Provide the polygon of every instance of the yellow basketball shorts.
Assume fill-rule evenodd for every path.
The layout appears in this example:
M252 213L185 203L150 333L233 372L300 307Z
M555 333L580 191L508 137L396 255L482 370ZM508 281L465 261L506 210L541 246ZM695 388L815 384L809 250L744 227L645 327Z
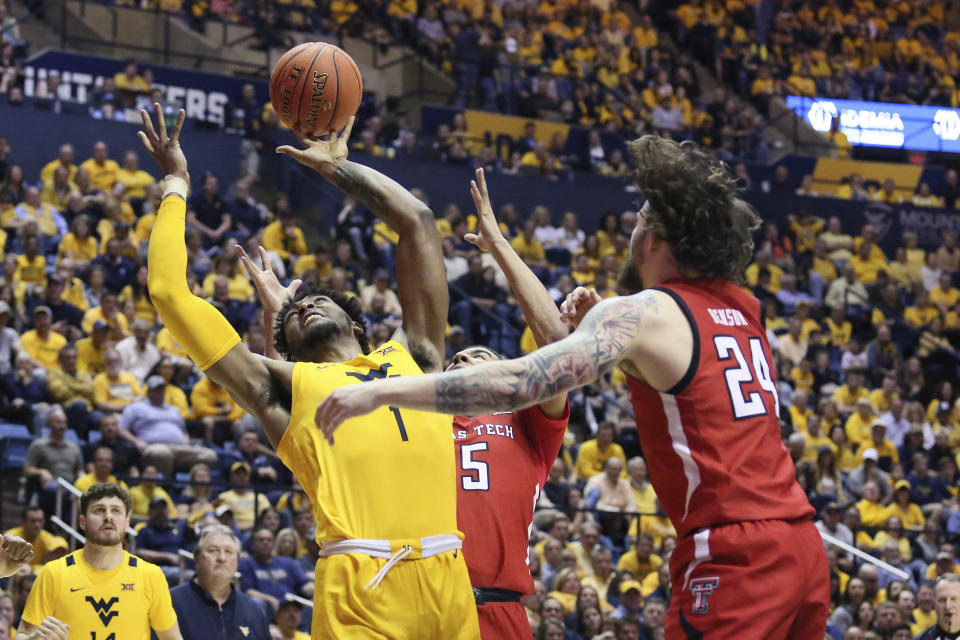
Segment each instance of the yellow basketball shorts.
M425 558L401 561L391 568L377 588L363 589L389 560L353 553L339 554L319 558L316 567L315 592L311 640L351 639L368 640L480 640L475 601L462 551L456 550Z

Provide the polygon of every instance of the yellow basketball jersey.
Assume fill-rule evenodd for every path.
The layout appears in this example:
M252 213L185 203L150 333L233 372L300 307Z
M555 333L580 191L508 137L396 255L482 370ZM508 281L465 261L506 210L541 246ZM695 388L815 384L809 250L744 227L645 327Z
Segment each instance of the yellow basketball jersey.
M277 448L278 456L294 473L310 500L315 518L318 541L349 539L408 539L448 533L457 533L456 512L455 460L450 416L382 407L369 414L343 422L335 433L335 444L330 446L315 425L315 410L332 391L348 385L362 384L387 377L421 375L422 371L405 348L396 341L390 341L377 350L344 363L296 363L293 375L291 420Z
M162 631L170 630L177 621L166 580L160 568L125 552L118 568L106 571L91 567L85 560L82 549L45 565L40 572L26 603L22 619L38 627L46 617L53 616L70 627L69 640L124 640L130 638L149 638L151 629Z

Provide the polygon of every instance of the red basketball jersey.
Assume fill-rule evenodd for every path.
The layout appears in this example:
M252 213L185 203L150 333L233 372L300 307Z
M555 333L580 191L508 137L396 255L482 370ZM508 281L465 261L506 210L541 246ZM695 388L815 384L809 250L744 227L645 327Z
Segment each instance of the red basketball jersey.
M560 419L547 419L538 406L522 410L468 418L460 416L454 417L453 430L457 450L458 472L458 527L465 535L463 549L472 584L478 587L507 589L527 594L534 590L529 568L528 544L534 509L542 487L559 452L569 417L569 405Z
M670 281L657 289L672 296L686 316L694 335L694 353L686 376L672 389L663 393L627 376L641 444L648 464L651 483L681 538L699 529L730 523L764 520L793 520L813 517L814 512L795 478L794 465L782 441L778 422L779 404L775 373L758 300L729 282L713 279Z

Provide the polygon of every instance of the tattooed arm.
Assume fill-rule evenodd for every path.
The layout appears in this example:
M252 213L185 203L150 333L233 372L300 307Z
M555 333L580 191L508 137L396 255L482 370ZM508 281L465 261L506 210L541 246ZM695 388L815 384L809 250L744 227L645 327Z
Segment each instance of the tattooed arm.
M276 151L290 155L303 164L312 167L347 195L363 203L378 217L385 221L399 236L396 253L398 294L403 312L403 327L394 337L407 345L423 371L439 371L443 365L444 339L449 303L440 235L432 212L427 205L395 181L373 169L347 160L347 141L354 122L352 117L342 135L331 134L329 140L301 140L305 149L283 146Z
M344 420L367 413L381 405L462 415L475 415L497 411L516 410L540 403L548 398L595 381L599 375L619 364L636 377L661 390L669 389L684 376L693 353L693 334L677 304L668 295L655 291L647 291L633 296L608 299L598 304L586 315L576 331L568 337L520 359L477 365L430 376L391 379L363 385L363 393L356 393L356 386L336 390L317 410L316 423L331 442L333 432Z

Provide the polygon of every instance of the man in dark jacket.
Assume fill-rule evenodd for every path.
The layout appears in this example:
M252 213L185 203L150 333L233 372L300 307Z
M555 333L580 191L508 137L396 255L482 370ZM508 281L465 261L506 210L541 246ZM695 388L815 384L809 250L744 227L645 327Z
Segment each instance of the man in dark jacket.
M937 615L937 623L917 636L917 640L957 640L960 636L960 574L946 574L939 577L935 586L935 608Z
M209 525L202 530L194 552L197 573L193 579L172 589L171 596L184 640L246 640L270 638L269 622L261 607L257 606L251 598L235 588L231 582L236 571L241 547L240 541L229 528L222 525Z

